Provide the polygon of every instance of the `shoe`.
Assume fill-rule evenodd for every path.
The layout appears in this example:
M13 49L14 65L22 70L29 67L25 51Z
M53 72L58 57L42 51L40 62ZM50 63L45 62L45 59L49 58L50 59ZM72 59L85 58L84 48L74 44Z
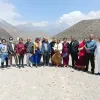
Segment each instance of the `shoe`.
M44 64L43 66L45 67L47 65Z
M30 64L30 67L32 67L32 64Z
M22 66L24 68L25 68L23 64Z
M14 67L12 65L9 67Z
M49 64L46 64L46 66L49 66Z
M27 68L28 67L31 65L27 64Z
M96 75L100 75L99 71Z
M1 63L1 68L4 68L4 62Z
M94 74L94 70L91 70L92 74Z
M35 64L36 68L38 67L37 63L36 66Z
M88 69L84 69L84 72L88 72Z
M21 65L18 65L19 69L21 68Z

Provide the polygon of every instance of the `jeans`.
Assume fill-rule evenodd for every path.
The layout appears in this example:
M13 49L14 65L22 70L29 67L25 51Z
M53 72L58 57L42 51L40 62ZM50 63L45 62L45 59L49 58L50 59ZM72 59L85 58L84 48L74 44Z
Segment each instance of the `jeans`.
M43 63L44 65L48 65L49 64L50 54L43 54Z
M7 57L8 59L8 54L6 53L2 53L1 56L1 66L4 67L4 62L6 59Z

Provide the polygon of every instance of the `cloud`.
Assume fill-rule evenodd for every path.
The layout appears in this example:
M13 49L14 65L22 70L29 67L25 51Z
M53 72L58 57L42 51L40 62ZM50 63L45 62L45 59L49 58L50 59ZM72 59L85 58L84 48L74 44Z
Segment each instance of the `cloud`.
M100 11L91 11L87 13L83 13L80 11L75 11L62 15L59 19L57 23L55 20L54 25L55 27L59 25L62 26L66 25L64 26L66 27L71 26L76 23L82 20L92 19L96 19L100 18ZM24 24L31 23L27 21L22 21L23 17L22 15L18 13L17 8L8 0L0 0L0 19L2 19L14 25ZM51 24L47 21L45 21L35 22L33 20L32 25L36 27L40 27L51 26L48 24Z
M61 23L65 23L70 26L71 26L78 22L82 20L95 19L96 19L100 18L100 11L91 11L87 13L86 14L81 12L82 11L75 11L71 12L67 14L65 14L61 16L59 21L57 22Z
M16 7L11 3L7 1L9 0L0 0L0 19L2 19L10 23L15 24L22 23L22 21L16 20L22 18L22 16L18 13Z
M7 22L12 24L13 25L25 24L30 23L28 21L24 21L20 20L24 17L22 15L18 13L16 7L8 0L0 0L0 19L7 21ZM48 25L48 21L42 21L40 22L33 22L32 25L36 27L43 27Z
M39 22L33 22L32 25L36 27L44 27L48 25L49 24L48 21L43 21Z

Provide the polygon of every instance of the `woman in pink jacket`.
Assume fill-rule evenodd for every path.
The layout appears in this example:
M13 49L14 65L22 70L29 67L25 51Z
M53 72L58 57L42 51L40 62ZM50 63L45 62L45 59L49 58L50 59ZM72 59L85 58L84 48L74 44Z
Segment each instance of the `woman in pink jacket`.
M26 52L25 44L23 43L23 39L21 38L20 37L19 42L16 46L16 51L18 56L19 62L19 68L22 67L24 68L24 56Z

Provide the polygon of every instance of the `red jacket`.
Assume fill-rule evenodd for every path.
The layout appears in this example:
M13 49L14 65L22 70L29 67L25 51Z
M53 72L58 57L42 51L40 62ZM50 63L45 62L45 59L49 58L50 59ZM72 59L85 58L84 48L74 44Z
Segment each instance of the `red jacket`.
M20 43L16 45L16 50L17 54L25 54L26 53L26 49L24 43Z

